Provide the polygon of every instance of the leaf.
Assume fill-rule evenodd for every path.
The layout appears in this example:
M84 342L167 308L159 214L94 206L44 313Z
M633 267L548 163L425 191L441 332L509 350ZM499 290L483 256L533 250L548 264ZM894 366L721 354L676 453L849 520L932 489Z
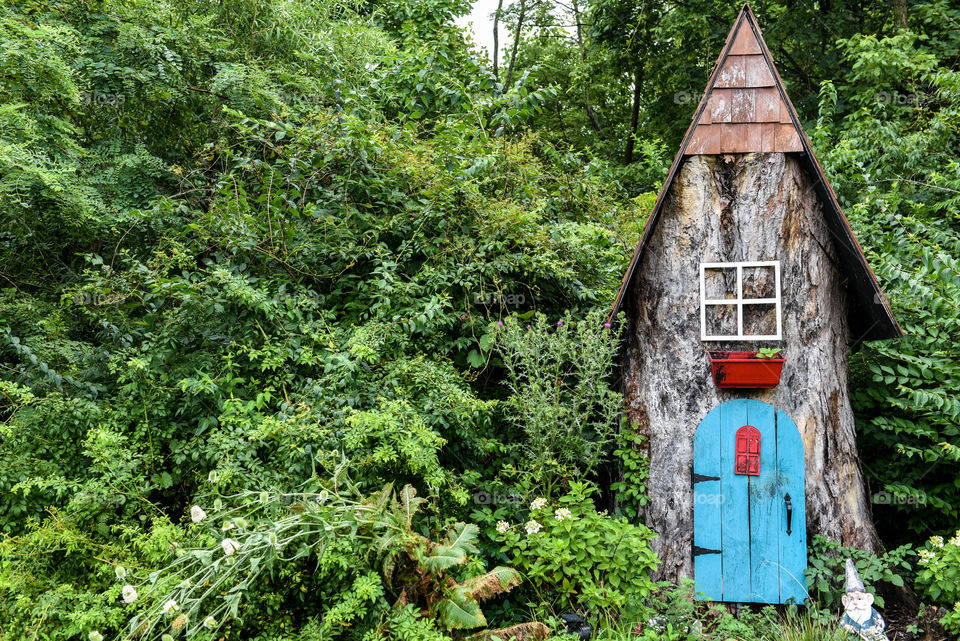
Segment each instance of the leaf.
M241 597L241 593L239 592L229 594L223 598L229 609L231 616L236 617L237 615Z
M477 602L467 591L460 588L456 588L450 591L447 598L443 599L436 604L436 609L440 623L448 629L469 629L486 626L487 622Z
M470 366L479 368L483 366L485 361L478 351L474 349L470 351L467 357L467 361Z
M483 601L500 594L508 592L523 582L518 570L503 566L498 566L486 573L467 580L459 586L469 591L476 600Z
M475 553L479 551L475 544L480 529L474 524L456 523L448 532L444 543L435 547L431 552L429 556L423 559L423 564L429 571L438 572L462 563L466 560L466 555L471 552Z
M484 334L479 340L479 345L483 351L489 351L494 344L496 340L496 336L493 334Z
M404 525L408 531L411 527L412 519L418 510L420 505L426 500L416 496L416 489L410 485L406 485L402 490L400 494L400 504L402 509Z
M466 637L467 641L494 641L499 639L504 640L512 639L517 640L540 641L547 639L550 635L550 629L544 624L540 622L530 622L514 625L506 628L502 628L491 630L485 630Z

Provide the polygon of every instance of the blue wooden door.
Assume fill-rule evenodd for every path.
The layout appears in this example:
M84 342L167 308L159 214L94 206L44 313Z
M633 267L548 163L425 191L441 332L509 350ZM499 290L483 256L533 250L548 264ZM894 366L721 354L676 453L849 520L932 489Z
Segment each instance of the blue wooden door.
M806 565L805 487L803 442L795 424L785 413L764 402L741 399L726 402L709 412L697 429L694 440L693 486L694 490L694 564L695 586L700 598L731 602L786 603L789 599L801 604L805 598L804 573ZM750 473L737 473L737 433L745 426L752 426L759 431L759 470L754 469L755 459L746 466L740 459L740 470ZM756 441L756 433L745 429L740 434L754 437L749 443ZM741 437L741 451L746 442Z

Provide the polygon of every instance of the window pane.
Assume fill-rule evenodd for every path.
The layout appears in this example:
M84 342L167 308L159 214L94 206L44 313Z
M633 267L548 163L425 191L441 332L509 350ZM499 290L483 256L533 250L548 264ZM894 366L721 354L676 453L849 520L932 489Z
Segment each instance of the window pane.
M736 268L706 268L704 273L705 295L707 300L736 299L737 295L737 284L736 282L737 272Z
M706 305L705 309L706 323L706 336L736 336L738 332L737 321L737 309L736 305Z
M776 304L745 304L743 307L743 331L745 336L770 335L777 335L776 310Z
M775 270L773 266L767 267L743 267L743 299L769 298L776 298L775 285Z

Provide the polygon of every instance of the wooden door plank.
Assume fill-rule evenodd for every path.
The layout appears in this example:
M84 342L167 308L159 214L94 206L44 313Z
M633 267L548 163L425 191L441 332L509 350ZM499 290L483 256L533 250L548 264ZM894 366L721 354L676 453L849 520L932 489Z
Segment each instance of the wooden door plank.
M763 603L779 603L779 521L778 502L782 502L782 493L778 487L776 434L775 425L775 408L766 402L750 400L748 404L747 424L752 425L758 429L761 435L760 462L760 475L749 477L750 519L750 541L751 601Z
M719 408L721 412L721 485L723 493L723 501L721 505L721 523L723 600L731 602L746 602L751 599L749 549L750 542L748 516L749 510L747 476L734 474L735 435L738 429L747 423L747 412L748 402L745 398L724 402Z
M721 550L721 506L722 498L721 483L719 479L694 482L694 530L693 545L710 550ZM694 438L693 474L709 477L719 477L721 469L720 428L721 409L717 407L710 411L697 428ZM718 601L722 600L721 554L701 554L693 557L696 598Z
M796 603L802 603L807 596L804 573L807 565L807 540L805 510L805 470L804 445L798 428L785 412L777 410L776 417L777 462L783 494L790 493L793 510L790 535L786 535L787 523L786 509L781 495L779 502L779 516L777 520L780 525L779 550L780 561L779 578L781 603L793 598Z

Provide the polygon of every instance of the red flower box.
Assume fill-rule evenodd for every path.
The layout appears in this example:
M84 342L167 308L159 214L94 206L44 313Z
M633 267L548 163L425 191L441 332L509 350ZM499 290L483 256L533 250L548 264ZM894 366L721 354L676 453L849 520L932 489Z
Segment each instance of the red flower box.
M782 369L785 359L778 353L776 357L770 358L758 358L758 352L733 352L711 351L709 355L713 377L718 388L725 389L767 389L776 387L779 383Z

